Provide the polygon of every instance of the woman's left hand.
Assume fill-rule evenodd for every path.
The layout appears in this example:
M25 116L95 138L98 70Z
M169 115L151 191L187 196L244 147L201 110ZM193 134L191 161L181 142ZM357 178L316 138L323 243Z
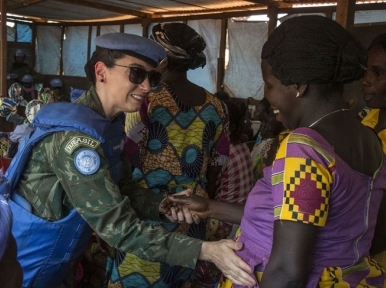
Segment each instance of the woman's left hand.
M209 261L215 264L232 283L242 286L250 287L254 287L256 284L256 280L254 276L253 277L253 272L249 265L242 260L235 252L242 249L243 245L244 244L235 242L229 239L223 239L219 241L205 241L202 246L199 257L200 261L201 260Z

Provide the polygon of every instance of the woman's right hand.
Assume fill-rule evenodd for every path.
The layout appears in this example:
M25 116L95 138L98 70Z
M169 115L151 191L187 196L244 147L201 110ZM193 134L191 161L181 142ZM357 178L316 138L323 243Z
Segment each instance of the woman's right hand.
M178 206L182 206L188 208L190 212L192 215L193 219L201 218L204 219L209 217L210 215L209 199L194 195L189 196L183 195L169 195L168 199Z

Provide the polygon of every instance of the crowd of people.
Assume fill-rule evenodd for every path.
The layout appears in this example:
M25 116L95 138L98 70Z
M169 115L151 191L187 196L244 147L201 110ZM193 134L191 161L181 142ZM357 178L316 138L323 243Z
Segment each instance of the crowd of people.
M231 97L223 91L212 94L188 79L186 72L206 66L205 41L194 29L183 23L169 23L154 25L150 39L126 33L108 33L95 38L96 49L84 68L93 86L72 102L61 91L61 79L53 79L48 88L34 91L34 72L24 63L25 53L17 49L9 78L8 96L0 99L0 118L14 124L9 136L11 144L0 156L13 159L5 174L0 173L0 218L2 222L0 256L0 282L7 278L8 287L189 287L194 288L269 287L385 287L386 243L386 201L383 196L386 191L386 111L386 34L378 35L366 50L354 36L333 20L315 15L289 18L275 29L264 45L261 54L261 68L266 89L263 99L257 104L254 117L261 122L258 132L250 136L246 102ZM366 112L360 119L349 112L342 94L344 84L362 79ZM97 265L102 273L95 276L88 266ZM253 148L246 144L253 141Z

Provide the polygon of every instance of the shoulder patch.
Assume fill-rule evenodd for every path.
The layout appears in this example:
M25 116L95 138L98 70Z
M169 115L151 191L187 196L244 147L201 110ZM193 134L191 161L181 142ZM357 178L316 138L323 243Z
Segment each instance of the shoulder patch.
M65 147L65 151L70 155L72 155L73 151L79 147L87 147L91 148L95 150L100 144L100 141L97 140L93 138L86 136L74 136L68 141Z
M98 154L96 151L89 148L82 148L75 154L74 159L74 164L78 171L84 175L91 175L93 174L99 169L100 165L100 159Z

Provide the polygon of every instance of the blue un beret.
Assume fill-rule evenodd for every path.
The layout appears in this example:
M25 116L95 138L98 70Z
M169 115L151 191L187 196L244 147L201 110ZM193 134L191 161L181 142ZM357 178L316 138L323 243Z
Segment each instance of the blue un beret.
M24 75L21 82L24 83L33 83L33 79L31 75L25 74L27 75Z
M62 81L58 78L55 78L51 80L50 83L51 87L55 88L64 86L62 85Z
M24 57L25 55L25 53L23 49L17 49L15 52L15 56L18 57Z
M140 59L150 64L155 67L157 67L159 62L166 57L166 51L162 46L151 40L137 35L124 33L111 33L98 36L95 40L95 44L99 47L113 50L117 50L123 53Z

